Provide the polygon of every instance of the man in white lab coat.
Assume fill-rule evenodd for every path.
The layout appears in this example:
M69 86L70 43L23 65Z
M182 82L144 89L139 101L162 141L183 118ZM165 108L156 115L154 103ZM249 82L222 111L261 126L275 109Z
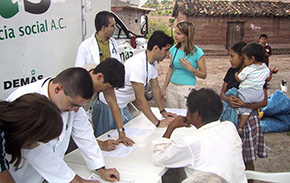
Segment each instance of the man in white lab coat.
M102 11L96 14L95 21L95 26L96 32L89 38L81 43L79 47L75 64L76 67L82 67L90 63L94 63L98 65L101 62L108 58L114 58L121 61L118 49L116 40L112 37L116 28L115 23L114 15L110 12L106 11ZM115 92L112 87L110 90L103 91L112 113L115 121L115 123L110 125L110 129L116 129L119 135L118 142L122 142L127 146L132 146L134 142L130 138L126 137L126 134L124 130L123 124L124 112L118 107L116 99ZM95 135L97 138L100 134L95 133ZM94 107L93 116L96 112ZM107 128L104 130L101 132L106 132Z
M245 173L245 168L242 155L242 142L233 123L229 121L220 122L219 118L223 108L220 97L211 89L201 88L203 89L191 91L187 99L187 109L188 107L187 117L179 116L172 121L167 128L162 138L156 140L153 152L153 160L155 164L164 166L170 168L178 168L185 167L185 171L188 177L193 176L195 172L207 172L214 173L225 179L228 183L246 183L247 181ZM169 139L176 128L183 127L189 127L193 125L198 129L194 131L186 134L176 141Z
M22 95L35 92L47 96L50 100L56 104L60 111L63 119L63 130L58 139L52 140L45 144L41 144L37 147L33 149L22 149L22 161L18 167L14 169L12 165L9 170L16 182L23 183L41 183L44 179L51 183L73 182L96 182L98 181L85 180L72 171L64 161L63 158L69 144L70 137L72 137L81 152L86 163L89 169L96 170L103 179L112 181L119 180L119 172L115 169L105 169L104 160L101 151L93 134L93 131L87 115L82 107L85 103L89 101L93 94L93 83L90 75L84 68L70 68L63 71L54 78L49 78L43 79L22 87L13 92L7 99L8 101L12 101Z
M98 64L107 58L112 57L110 58L115 58L120 61L121 61L120 55L118 50L118 46L116 40L112 37L116 28L115 26L115 22L114 15L111 13L107 11L101 11L96 15L95 20L95 26L96 32L89 38L82 42L78 49L77 57L76 59L75 66L77 67L81 67L89 63L94 63Z

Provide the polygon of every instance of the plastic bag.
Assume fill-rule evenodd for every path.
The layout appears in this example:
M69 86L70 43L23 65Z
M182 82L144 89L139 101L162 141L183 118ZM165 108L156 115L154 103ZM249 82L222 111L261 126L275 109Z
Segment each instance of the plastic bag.
M262 108L263 114L264 112L264 116L260 121L262 130L264 133L271 132L278 132L289 131L290 129L290 100L282 91L278 90L276 90L276 92L270 96L268 98L268 105L264 108Z

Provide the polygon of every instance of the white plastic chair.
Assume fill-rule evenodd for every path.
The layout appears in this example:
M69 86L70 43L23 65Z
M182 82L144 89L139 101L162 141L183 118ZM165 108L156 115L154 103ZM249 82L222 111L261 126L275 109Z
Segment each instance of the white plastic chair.
M246 170L245 172L248 180L249 179L250 179L262 181L276 183L289 183L290 181L290 172L260 172L256 171Z

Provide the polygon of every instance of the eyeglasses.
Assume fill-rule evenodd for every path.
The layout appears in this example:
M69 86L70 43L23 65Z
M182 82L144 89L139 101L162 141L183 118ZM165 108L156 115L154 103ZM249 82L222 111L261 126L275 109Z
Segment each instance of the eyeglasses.
M78 108L83 106L76 104L75 103L71 97L67 95L67 93L63 88L64 92L64 93L68 102L70 107L73 108Z

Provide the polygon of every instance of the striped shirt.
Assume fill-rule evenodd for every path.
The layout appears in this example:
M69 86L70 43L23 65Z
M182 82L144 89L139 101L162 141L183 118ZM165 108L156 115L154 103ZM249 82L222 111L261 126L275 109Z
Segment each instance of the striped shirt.
M258 90L263 90L263 85L265 84L265 80L270 76L270 71L268 67L267 67L265 63L262 63L262 65L252 64L244 68L238 75L238 77L241 82L239 86L239 88L250 88Z

